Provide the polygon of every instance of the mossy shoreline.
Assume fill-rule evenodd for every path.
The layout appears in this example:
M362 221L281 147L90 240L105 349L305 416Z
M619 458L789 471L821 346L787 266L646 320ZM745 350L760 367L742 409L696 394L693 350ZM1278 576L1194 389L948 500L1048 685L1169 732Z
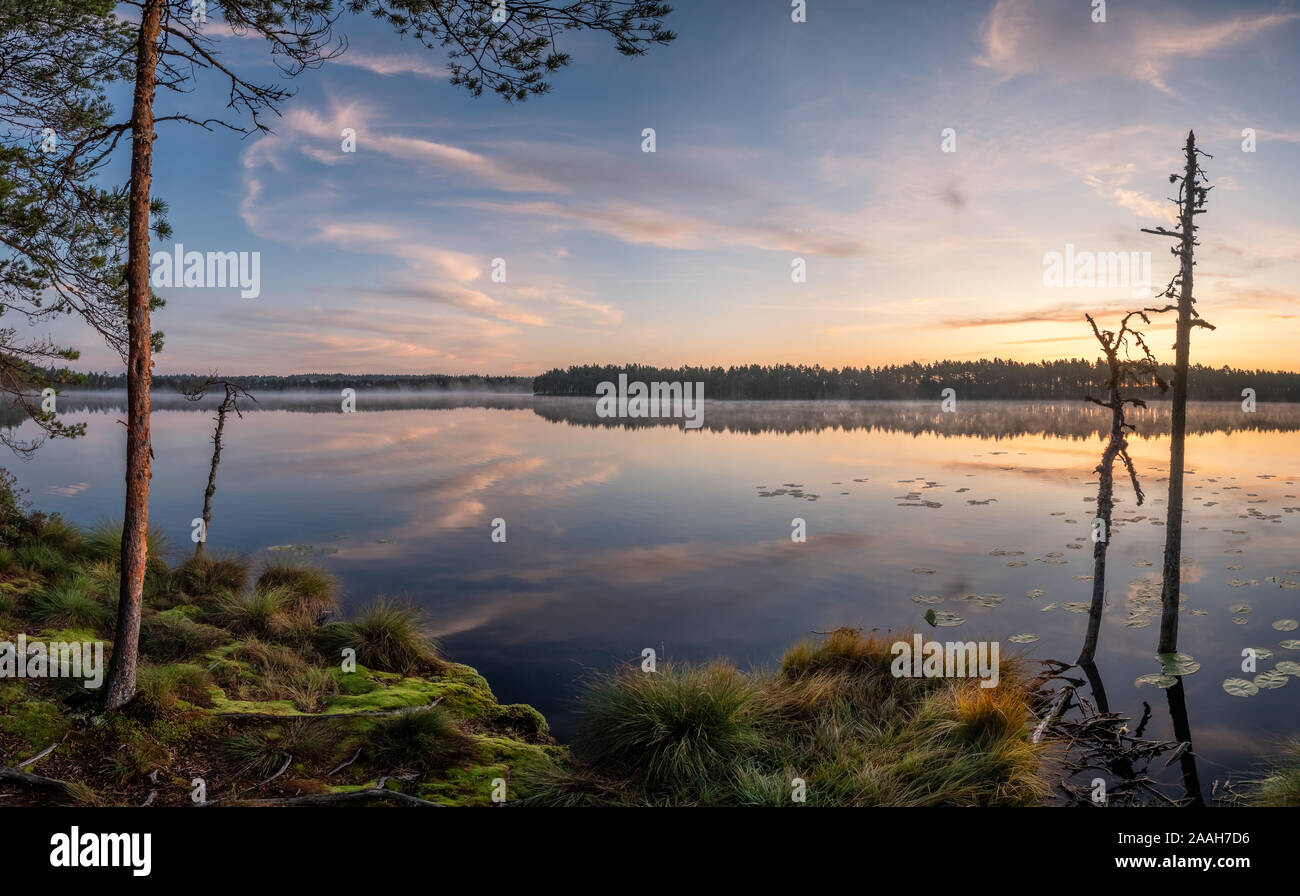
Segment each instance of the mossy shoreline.
M267 560L254 567L242 558L204 553L169 566L166 545L154 538L146 583L137 696L121 711L104 714L96 692L66 678L0 678L0 766L22 773L0 776L0 805L192 806L315 803L471 806L693 806L697 805L950 806L1040 805L1050 792L1050 745L1031 743L1036 683L1017 658L1004 659L997 686L983 689L976 680L896 678L890 640L844 628L793 646L776 669L743 672L724 660L697 666L665 664L651 672L629 665L590 679L582 699L579 730L571 748L556 743L541 713L525 704L502 704L477 670L442 657L414 610L378 598L349 619L339 617L336 582L323 570L300 561ZM0 641L112 642L120 528L107 523L85 532L57 518L0 511ZM1298 748L1266 778L1254 801L1266 805L1297 805Z
M232 805L383 789L439 805L468 806L517 801L533 794L538 782L556 774L568 751L554 741L541 714L526 704L502 704L477 670L444 659L422 631L416 611L378 598L351 618L337 618L337 585L323 570L295 561L268 560L254 568L240 558L207 554L167 565L165 544L155 537L146 582L136 696L122 711L104 714L96 691L74 679L53 677L0 679L0 765L67 786L36 787L14 776L0 783L0 805L112 805L193 806L200 796L209 804ZM11 507L0 533L0 641L104 642L106 663L112 645L120 527L106 524L84 532L54 516L14 514Z

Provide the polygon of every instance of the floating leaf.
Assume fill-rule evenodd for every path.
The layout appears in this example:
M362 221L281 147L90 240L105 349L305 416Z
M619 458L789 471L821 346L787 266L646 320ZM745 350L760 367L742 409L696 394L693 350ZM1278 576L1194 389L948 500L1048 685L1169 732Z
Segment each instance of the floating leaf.
M1256 659L1268 659L1272 657L1272 651L1266 648L1250 648L1253 652Z
M1029 564L1026 561L1018 560L1016 561L1010 561L1007 565L1014 568L1025 567Z
M1259 688L1253 682L1239 678L1229 678L1224 681L1222 686L1225 692L1233 696L1246 697L1255 695L1259 692Z
M1286 649L1293 650L1300 650L1300 640L1291 639L1282 641L1280 646Z
M1199 670L1201 666L1190 655L1181 653L1163 653L1156 656L1162 665L1162 673L1166 675L1189 675Z
M1035 642L1039 640L1039 636L1031 633L1023 633L1010 636L1008 640L1014 643L1022 644Z
M1026 597L1030 599L1036 599L1044 596L1045 592L1043 589L1033 589L1026 592Z
M1158 673L1150 673L1136 678L1135 685L1139 687L1145 684L1150 684L1162 689L1170 687L1177 683L1177 678L1171 675L1167 675Z
M912 569L911 572L915 574L919 574L923 575L928 574L932 574L936 571L933 569L917 567Z
M1293 631L1300 627L1300 622L1293 619L1281 619L1272 623L1272 628L1279 631Z
M1236 614L1242 614L1251 612L1251 608L1248 604L1242 603L1232 605L1229 609L1230 612Z
M1042 607L1040 611L1047 611L1057 608L1057 602L1051 602L1046 605Z
M1261 689L1273 689L1285 686L1288 680L1286 673L1274 670L1256 675L1253 680L1254 684Z
M919 604L937 604L942 603L944 599L942 596L932 595L912 595L911 600Z
M1300 663L1289 661L1283 661L1277 663L1274 671L1287 675L1300 677Z
M964 623L964 618L954 612L944 611L935 612L932 610L927 612L927 619L932 612L935 615L931 625L942 627L951 627L958 626Z
M1084 602L1068 602L1061 605L1064 610L1075 613L1087 613L1090 609L1090 603Z

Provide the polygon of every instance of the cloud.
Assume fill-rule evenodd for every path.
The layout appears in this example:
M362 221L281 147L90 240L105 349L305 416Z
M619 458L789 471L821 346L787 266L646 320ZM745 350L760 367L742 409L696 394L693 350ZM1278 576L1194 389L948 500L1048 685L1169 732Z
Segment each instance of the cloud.
M773 251L796 252L841 257L866 254L866 246L857 240L824 233L806 234L785 224L729 221L653 206L623 202L597 203L580 205L547 201L515 202L469 200L450 204L514 216L530 216L545 219L557 228L595 231L635 245L650 245L668 249L753 248Z
M1115 7L1105 23L1092 22L1090 5L1069 0L998 0L983 25L982 54L975 61L1006 78L1041 70L1066 80L1089 80L1102 76L1116 75L1138 81L1166 94L1177 93L1169 84L1169 72L1181 61L1208 57L1252 41L1272 31L1286 27L1300 19L1300 13L1277 12L1261 15L1239 15L1213 22L1190 21L1187 12L1173 5L1158 10Z
M1104 306L1099 308L1091 305L1075 304L1059 304L1050 307L1009 312L1000 314L982 314L949 318L941 323L944 327L967 328L1032 323L1062 322L1083 323L1085 313L1090 313L1095 317L1124 314L1134 309L1126 306Z
M330 60L331 64L360 68L373 73L385 76L400 74L413 74L425 77L438 78L449 76L450 72L444 67L433 64L429 59L421 55L412 53L398 54L380 54L359 52L353 49L349 49L342 54Z

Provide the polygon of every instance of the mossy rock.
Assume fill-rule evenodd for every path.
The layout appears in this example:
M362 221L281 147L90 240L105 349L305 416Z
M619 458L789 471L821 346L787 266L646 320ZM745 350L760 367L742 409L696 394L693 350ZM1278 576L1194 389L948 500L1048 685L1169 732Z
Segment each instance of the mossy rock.
M544 716L532 706L525 704L511 704L496 707L484 720L493 727L506 729L526 739L536 739L549 736L549 726Z

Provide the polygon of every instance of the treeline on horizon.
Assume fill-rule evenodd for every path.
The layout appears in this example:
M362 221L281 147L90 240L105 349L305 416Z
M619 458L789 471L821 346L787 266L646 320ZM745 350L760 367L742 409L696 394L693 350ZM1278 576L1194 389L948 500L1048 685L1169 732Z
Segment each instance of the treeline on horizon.
M524 376L374 374L312 373L280 376L272 375L225 376L192 374L155 375L152 379L153 389L189 392L211 380L220 379L236 384L255 395L259 392L333 390L348 388L374 390L452 390L517 393L529 393L532 389L532 378ZM113 391L126 389L126 374L88 373L72 389Z
M825 368L818 365L765 365L661 368L644 365L584 365L548 371L532 380L535 394L561 396L595 396L600 382L618 382L619 374L626 374L629 382L703 382L705 398L741 400L846 400L938 399L943 388L954 388L959 399L1081 400L1086 396L1105 397L1106 363L1081 359L1029 362L996 359L972 361L944 361L870 367ZM1189 398L1204 401L1241 401L1243 389L1253 388L1259 401L1300 402L1300 373L1193 365L1189 370ZM1159 400L1159 390L1153 389L1140 397ZM1161 371L1167 382L1173 376L1170 368Z

